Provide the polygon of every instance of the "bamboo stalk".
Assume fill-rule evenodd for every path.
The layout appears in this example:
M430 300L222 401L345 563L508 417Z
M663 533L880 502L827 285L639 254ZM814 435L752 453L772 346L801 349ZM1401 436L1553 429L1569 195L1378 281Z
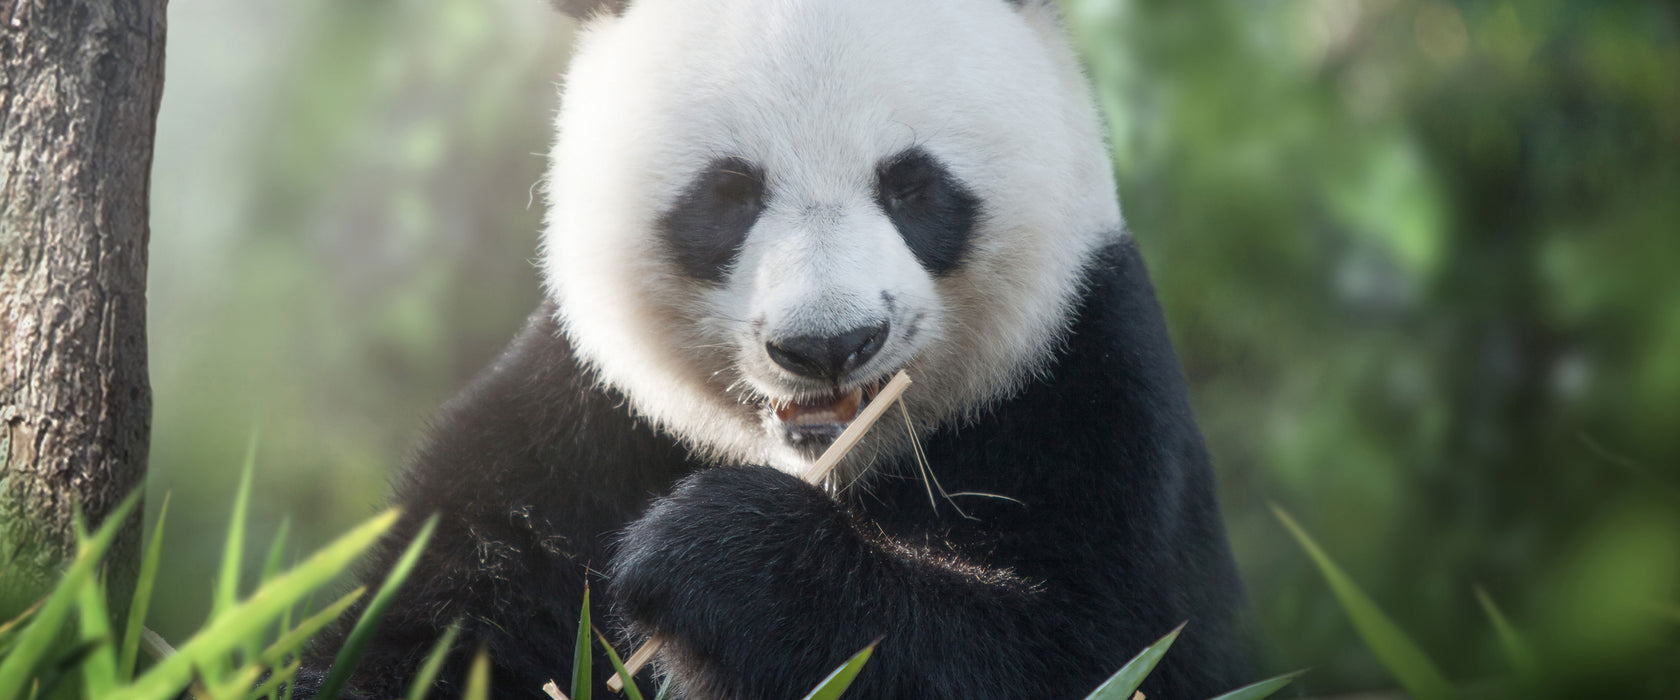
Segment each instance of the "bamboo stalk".
M907 373L900 371L893 378L869 403L835 441L801 476L802 480L813 485L822 483L871 428L912 383ZM624 667L628 675L634 676L650 660L664 643L658 636L650 639L624 662ZM606 683L609 690L616 693L622 691L624 685L622 677L615 673Z
M809 484L821 484L838 465L841 461L861 440L870 429L909 386L912 382L907 373L900 371L893 378L869 403L801 478Z
M662 639L655 637L650 639L624 661L624 667L627 675L633 676L652 659L662 645ZM609 690L616 693L622 691L624 686L624 677L615 673L606 683Z

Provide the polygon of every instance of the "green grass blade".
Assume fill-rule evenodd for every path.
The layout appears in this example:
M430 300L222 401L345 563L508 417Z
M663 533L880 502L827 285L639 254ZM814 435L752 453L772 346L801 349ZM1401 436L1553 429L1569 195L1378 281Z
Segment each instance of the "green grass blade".
M592 688L591 670L592 660L590 632L592 627L590 619L590 591L586 584L581 608L579 626L574 652L574 663L572 671L570 700L591 700Z
M138 492L126 498L107 518L96 533L79 550L57 585L19 635L10 651L0 663L0 698L22 697L22 692L57 639L83 585L92 578L101 560L140 499Z
M244 557L244 547L248 522L250 494L254 473L257 438L254 432L249 442L246 456L230 517L222 559L213 592L211 619L224 613L237 603ZM234 671L236 662L231 658L219 658L201 663L204 684L211 688L221 687L226 676ZM245 660L253 659L260 649L261 639L251 635L242 646Z
M418 673L412 681L406 700L425 700L441 670L443 664L452 648L460 629L458 622L448 628L425 659Z
M283 518L271 542L264 560L264 565L259 577L259 585L267 582L276 576L282 568L285 549L288 540L291 520L289 516ZM282 615L276 627L276 639L283 638L291 627L293 608L289 607Z
M670 700L674 678L668 675L662 679L662 680L655 694L655 700Z
M288 656L298 651L318 632L332 622L367 591L365 586L351 591L316 614L306 619L297 627L288 631L261 653L257 660L268 667L278 664Z
M265 582L277 575L284 563L284 551L288 540L290 527L290 517L282 519L265 558L265 563L259 580Z
M372 638L402 584L411 573L435 530L438 518L435 514L427 519L392 569L348 636L335 658L332 667L319 692L319 698L337 698L355 670L366 647Z
M130 606L120 651L119 671L121 682L127 682L133 678L138 660L139 643L148 613L160 562L162 537L172 494L166 493L144 553Z
M234 606L238 598L239 577L243 556L243 548L257 442L254 434L249 444L240 482L236 494L213 599L212 619Z
M463 700L489 700L490 696L489 661L487 652L481 647L475 656L470 669Z
M256 697L255 692L258 680L261 676L263 668L253 665L249 665L228 674L224 681L213 686L206 686L203 696L205 700L231 700L237 698Z
M101 698L119 683L117 672L117 659L111 643L112 634L105 589L98 580L91 578L82 584L77 603L82 643L93 645L86 658L80 663L84 684L84 692L90 700Z
M1484 589L1477 585L1475 589L1476 597L1494 628L1501 648L1511 666L1520 676L1531 677L1536 676L1540 668L1533 650L1511 624Z
M210 621L190 640L178 648L176 653L154 666L128 686L113 692L107 700L164 700L173 696L192 682L194 669L202 662L218 659L260 634L289 607L345 570L395 524L401 513L393 510L368 520L321 549L304 561L255 591L247 600Z
M95 640L86 642L79 642L56 657L51 663L44 666L42 671L33 682L32 695L38 698L53 698L61 684L67 679L76 676L78 671L101 645L107 644L110 640Z
M1146 648L1130 660L1118 671L1089 695L1085 700L1130 700L1138 688L1153 670L1187 624L1181 623L1169 633Z
M301 667L301 661L295 660L284 667L277 670L273 673L251 692L248 697L253 698L261 698L272 697L278 693L281 684L289 684Z
M293 700L293 696L296 689L296 684L286 684L278 700Z
M1405 634L1318 545L1283 509L1273 504L1274 513L1311 557L1369 649L1409 694L1421 700L1431 700L1456 697L1456 692L1430 659Z
M623 683L623 693L631 700L643 700L643 697L631 674L625 668L621 658L605 637L597 630L595 633L613 668Z
M1274 694L1308 671L1304 669L1250 684L1211 699L1212 700L1261 700Z
M878 638L854 655L822 681L806 696L804 700L836 700L853 682L882 640Z

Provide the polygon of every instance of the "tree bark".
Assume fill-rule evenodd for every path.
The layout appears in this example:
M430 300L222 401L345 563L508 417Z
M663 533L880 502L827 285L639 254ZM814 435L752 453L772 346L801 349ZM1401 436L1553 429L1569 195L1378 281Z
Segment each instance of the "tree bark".
M74 546L72 508L78 503L92 526L143 482L149 445L151 410L145 329L149 180L155 124L162 89L166 0L0 0L0 343L0 562L12 557L13 564L0 580L0 620L49 588ZM137 518L113 550L107 571L113 592L132 587L138 539Z

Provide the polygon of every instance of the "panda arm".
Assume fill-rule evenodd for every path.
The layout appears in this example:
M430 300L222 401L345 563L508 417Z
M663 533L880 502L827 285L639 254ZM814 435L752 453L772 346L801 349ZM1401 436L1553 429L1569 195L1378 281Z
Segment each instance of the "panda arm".
M690 476L628 529L612 572L613 591L621 609L640 629L666 638L666 663L695 697L800 697L852 654L879 637L884 642L855 686L859 697L989 697L1009 688L1033 688L1032 696L1068 679L1067 666L1077 675L1102 666L1088 662L1083 631L1064 622L1070 613L1057 613L1041 583L889 539L818 489L769 468L728 466Z
M358 692L343 697L399 697L443 630L457 620L461 626L455 649L433 690L443 697L458 695L473 653L482 646L490 654L497 697L547 698L541 685L570 678L572 650L585 586L607 562L612 535L642 513L650 494L662 492L691 467L681 446L634 421L622 407L622 397L598 390L595 379L577 362L555 323L553 305L540 306L506 352L435 417L422 447L395 485L395 500L405 515L360 572L365 583L377 588L427 517L438 516L437 528L420 561L387 612L350 683ZM355 608L341 627L323 636L305 663L296 697L311 698L359 612ZM596 678L604 684L606 659L598 654ZM596 610L604 602L597 585Z

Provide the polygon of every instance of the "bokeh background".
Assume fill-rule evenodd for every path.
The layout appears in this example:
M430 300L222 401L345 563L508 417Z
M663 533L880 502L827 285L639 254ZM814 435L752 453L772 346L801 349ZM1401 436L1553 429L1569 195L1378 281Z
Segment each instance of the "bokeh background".
M1567 666L1585 689L1624 694L1680 693L1680 506L1680 2L1596 0L1068 0L1064 3L1108 117L1124 209L1150 263L1219 473L1224 507L1270 669L1314 667L1306 683L1313 694L1394 687L1270 506L1287 508L1453 678L1474 685L1507 672L1475 587L1494 598L1549 664ZM155 157L150 294L155 421L149 509L173 494L153 628L178 641L203 621L230 501L248 441L258 437L253 535L261 541L287 521L296 548L312 548L375 510L429 414L497 353L541 295L533 262L542 204L536 189L574 25L536 0L172 0L167 81Z

